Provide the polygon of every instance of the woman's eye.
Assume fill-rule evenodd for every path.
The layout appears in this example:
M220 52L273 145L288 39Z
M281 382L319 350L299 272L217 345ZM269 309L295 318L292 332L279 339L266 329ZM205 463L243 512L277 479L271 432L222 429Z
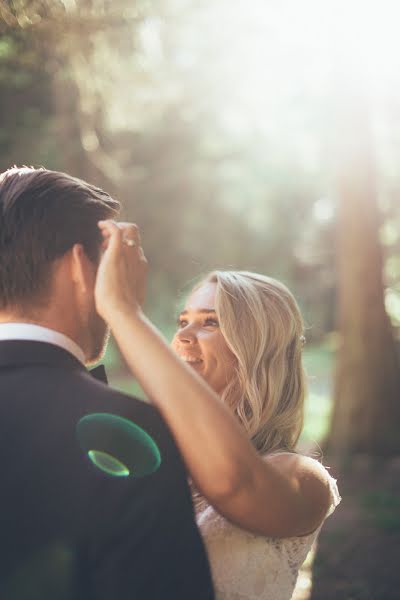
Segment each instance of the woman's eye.
M214 326L218 327L219 325L218 321L217 320L212 318L209 318L205 320L205 325L208 326Z
M209 327L218 327L219 323L217 319L213 318L209 317L211 318L206 318L203 322L202 326ZM179 329L185 328L189 323L189 321L185 319L178 319L177 321L177 325ZM201 322L199 322L198 325L201 326Z

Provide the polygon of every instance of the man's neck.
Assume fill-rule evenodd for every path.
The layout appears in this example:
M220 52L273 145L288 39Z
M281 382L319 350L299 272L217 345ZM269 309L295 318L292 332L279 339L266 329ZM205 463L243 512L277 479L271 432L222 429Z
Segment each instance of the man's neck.
M0 311L0 324L13 323L32 325L45 328L61 334L73 340L76 344L81 345L77 333L79 329L74 324L74 318L67 319L68 315L61 317L59 313L48 308L44 311L36 310L12 311Z
M85 355L83 350L73 336L61 326L54 325L45 321L34 321L31 319L22 318L15 316L4 319L4 315L0 315L0 340L14 339L42 341L55 344L69 351L79 360L85 364Z

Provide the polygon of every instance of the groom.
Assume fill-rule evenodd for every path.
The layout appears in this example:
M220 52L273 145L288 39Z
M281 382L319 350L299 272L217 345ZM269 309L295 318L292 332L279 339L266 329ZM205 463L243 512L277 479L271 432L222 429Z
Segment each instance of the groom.
M97 221L117 216L119 205L102 190L63 173L31 168L14 168L0 175L0 452L1 468L0 491L0 600L211 600L213 595L207 558L195 523L185 467L170 432L154 406L111 389L91 376L84 365L97 361L104 352L108 329L95 310L94 286L101 245Z

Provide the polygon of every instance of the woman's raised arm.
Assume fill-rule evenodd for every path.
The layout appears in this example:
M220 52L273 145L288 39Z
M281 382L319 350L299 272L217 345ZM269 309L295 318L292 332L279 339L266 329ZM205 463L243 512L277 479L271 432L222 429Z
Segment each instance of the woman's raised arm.
M292 457L281 457L279 464L273 459L263 459L258 455L235 418L223 404L218 396L199 375L179 359L141 310L144 293L147 265L141 246L139 231L135 225L103 221L98 224L104 236L104 251L98 270L95 292L97 311L107 322L129 366L151 401L156 405L172 432L189 471L198 489L217 510L243 528L265 535L284 537L305 534L315 529L322 522L329 505L328 485L321 470L309 461L293 461Z

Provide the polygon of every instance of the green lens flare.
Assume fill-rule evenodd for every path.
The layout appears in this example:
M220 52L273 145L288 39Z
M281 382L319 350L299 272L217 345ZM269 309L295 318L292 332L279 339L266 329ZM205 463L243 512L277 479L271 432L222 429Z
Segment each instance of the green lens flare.
M121 462L107 453L95 450L89 450L88 455L93 464L107 474L119 477L125 477L129 476L130 472L128 468Z
M159 448L151 436L142 428L128 419L110 413L94 413L81 418L76 427L76 431L79 442L92 464L108 475L115 477L142 477L152 474L160 467L161 459Z

